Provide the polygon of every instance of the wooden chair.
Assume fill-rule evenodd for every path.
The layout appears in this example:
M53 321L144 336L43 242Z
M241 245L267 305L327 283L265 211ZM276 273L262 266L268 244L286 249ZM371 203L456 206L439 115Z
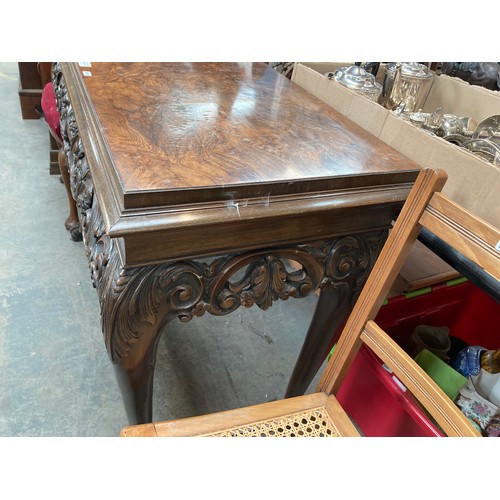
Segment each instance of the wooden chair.
M420 173L347 322L319 383L316 393L213 414L162 422L125 427L121 432L121 436L348 436L359 436L357 430L335 397L349 366L363 343L381 359L407 387L434 418L444 433L449 436L476 436L480 435L460 410L406 352L401 349L374 321L377 313L420 231L424 227L447 242L500 281L500 231L477 218L439 193L446 180L445 172L426 169Z

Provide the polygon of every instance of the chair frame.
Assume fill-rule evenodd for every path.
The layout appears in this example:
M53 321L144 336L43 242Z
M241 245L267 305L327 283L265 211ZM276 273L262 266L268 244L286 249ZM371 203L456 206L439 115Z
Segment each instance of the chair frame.
M500 231L472 214L440 193L447 179L446 172L425 168L420 173L403 207L348 319L331 358L326 366L315 393L254 406L183 419L125 427L121 432L121 436L165 436L244 435L238 429L264 424L269 421L296 415L313 408L323 408L337 428L333 435L346 436L360 435L334 396L337 392L350 366L363 343L369 347L394 373L408 388L435 420L445 434L449 436L481 436L455 404L408 354L387 335L374 321L379 310L422 228L426 228L479 266L495 279L500 281Z

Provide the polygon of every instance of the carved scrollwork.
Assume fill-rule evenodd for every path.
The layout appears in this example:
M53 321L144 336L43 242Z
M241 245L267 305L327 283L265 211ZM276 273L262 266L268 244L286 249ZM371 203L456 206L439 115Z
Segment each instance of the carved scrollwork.
M70 176L73 196L81 211L84 212L92 207L93 195L93 184L87 160L81 139L79 137L74 140L72 149L73 155L73 161L70 167Z
M352 236L348 236L338 239L331 245L325 271L325 278L321 286L335 289L338 293L337 302L339 303L344 300L348 300L352 306L353 305L372 267L387 236L387 231L376 231L362 235Z
M337 280L341 280L347 278L355 269L362 270L366 269L368 262L368 258L369 254L367 250L367 246L365 242L359 238L350 236L341 239L335 242L332 246L328 260L327 271L328 275Z
M69 104L69 99L67 98L67 94L65 86L65 82L61 81L62 77L62 72L61 65L58 61L52 64L51 73L51 79L56 99L56 103L57 111L61 114L65 105ZM68 102L63 102L66 100Z
M56 98L57 108L60 114L61 135L63 143L63 149L67 159L68 169L70 176L70 186L72 195L79 211L81 225L85 225L85 219L88 210L92 207L93 197L93 184L90 171L71 102L70 102L64 77L59 63L54 63L52 70L52 81Z
M102 277L103 282L99 288L102 292L100 296L105 341L110 359L116 363L127 355L134 345L138 343L143 336L156 335L167 322L176 317L183 321L189 321L194 316L201 316L206 310L203 296L206 286L203 270L204 266L194 262L129 269L125 269L119 264L116 251L109 256L108 265Z
M114 252L114 242L108 235L104 233L103 228L102 219L98 207L94 205L93 210L88 210L88 215L85 219L86 223L83 227L84 242L90 267L92 283L100 295L102 294L102 282L104 277L104 273L109 261L110 257Z
M216 315L226 314L241 306L249 307L255 304L265 311L278 299L285 300L291 297L304 297L313 291L319 286L323 272L323 265L321 261L323 254L318 248L298 246L294 248L252 252L226 260L217 262L217 273L211 284L210 296L207 301L210 305L209 312ZM300 269L288 270L289 264L291 260L301 265ZM245 267L244 276L232 282L231 278Z
M312 293L319 287L334 286L342 296L349 291L349 296L357 293L356 287L368 271L376 256L378 243L381 239L381 231L367 235L341 238L312 245L296 245L290 247L246 252L240 255L231 255L217 258L209 263L193 260L132 269L123 269L117 257L117 252L104 234L92 244L91 266L102 309L103 328L110 357L115 363L124 358L142 336L156 336L165 325L174 318L189 322L194 316L201 316L206 312L216 315L228 314L241 306L249 307L255 304L264 310L270 307L275 300L303 297ZM298 265L298 269L289 265L291 259Z
M84 240L90 267L92 282L97 290L101 308L101 317L106 346L111 360L116 363L125 358L142 337L157 335L166 323L176 318L186 322L207 312L216 315L227 315L241 306L249 307L255 304L264 310L270 307L274 301L307 296L319 287L331 286L338 290L340 300L357 292L376 257L385 232L379 231L359 236L343 237L320 243L254 251L216 258L209 262L192 260L138 268L124 269L115 242L106 233L97 197L93 197L92 207L85 211L82 225Z

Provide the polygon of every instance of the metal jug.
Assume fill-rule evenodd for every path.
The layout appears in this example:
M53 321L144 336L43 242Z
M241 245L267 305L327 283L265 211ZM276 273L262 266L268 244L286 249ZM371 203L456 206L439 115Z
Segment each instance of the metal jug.
M426 99L431 88L434 74L430 71L428 67L422 64L414 62L399 62L397 63L390 63L385 66L385 75L381 94L378 102L389 110L393 110L403 104L405 112L412 112L421 108Z

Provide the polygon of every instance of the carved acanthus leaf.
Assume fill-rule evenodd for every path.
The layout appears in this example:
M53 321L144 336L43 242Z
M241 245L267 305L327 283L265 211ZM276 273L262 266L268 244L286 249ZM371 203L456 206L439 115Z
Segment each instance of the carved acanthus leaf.
M89 255L94 283L98 291L101 304L103 327L109 354L113 362L123 359L143 335L157 335L166 323L176 317L183 321L189 321L195 316L201 316L207 311L215 315L226 315L242 305L248 307L255 304L264 310L270 307L274 301L291 297L304 297L329 282L339 292L339 302L357 293L358 283L368 271L377 256L372 244L381 238L381 232L356 237L340 238L314 245L298 245L291 247L249 252L217 258L210 262L186 261L132 269L123 269L116 249L112 241L103 231L98 203L95 198L86 232L91 250ZM292 259L296 265L290 266Z

